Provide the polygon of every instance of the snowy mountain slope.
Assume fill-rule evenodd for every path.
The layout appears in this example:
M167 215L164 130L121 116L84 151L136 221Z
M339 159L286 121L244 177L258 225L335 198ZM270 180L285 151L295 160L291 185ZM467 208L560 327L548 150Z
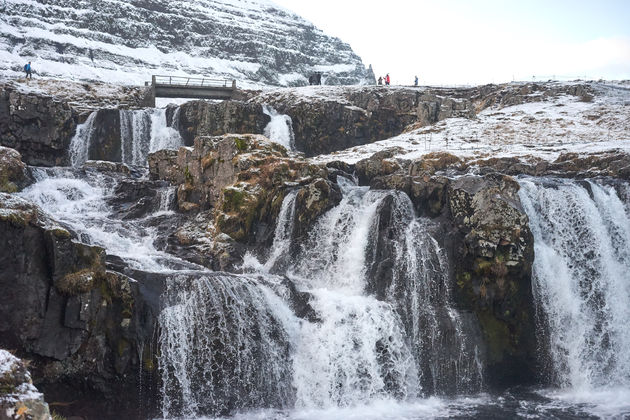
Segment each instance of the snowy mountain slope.
M138 84L150 79L150 74L197 75L236 78L241 86L307 84L307 76L314 71L322 71L328 84L357 84L374 81L358 56L343 41L328 36L305 20L267 0L127 0L12 0L0 2L0 72L6 76L19 75L25 62L31 60L38 74L76 79Z

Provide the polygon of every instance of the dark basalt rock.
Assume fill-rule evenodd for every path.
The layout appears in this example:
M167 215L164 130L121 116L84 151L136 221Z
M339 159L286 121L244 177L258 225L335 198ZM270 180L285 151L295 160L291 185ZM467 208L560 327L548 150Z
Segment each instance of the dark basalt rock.
M155 366L154 355L150 353L158 310L149 290L159 289L153 295L160 295L159 287L148 283L132 282L128 276L107 270L103 249L78 243L71 232L44 216L36 206L16 197L0 193L0 247L6 250L0 257L0 288L4 291L0 297L0 346L17 350L19 355L30 359L34 382L50 400L73 403L57 408L60 413L108 418L143 418L142 409L152 412L155 408L151 395L157 388L153 374ZM140 398L138 383L141 379L145 394Z
M196 136L217 136L227 134L263 134L265 126L270 122L270 117L264 114L262 106L238 101L225 101L218 103L214 103L206 101L192 101L181 105L179 117L179 129L185 145L192 146Z
M25 163L30 165L51 166L63 165L68 163L68 156L67 152L70 141L75 132L78 118L76 112L65 102L56 100L52 97L35 93L25 93L8 84L0 85L0 145L13 148L20 152Z
M121 141L121 134L120 111L117 109L102 109L97 111L93 124L94 130L91 135L91 139L88 151L88 156L90 160L95 160L117 162L122 162Z
M536 354L534 307L531 283L531 273L534 256L533 249L533 236L528 226L528 219L521 206L518 194L519 185L513 178L499 175L485 177L469 176L463 177L449 183L448 190L448 210L455 229L449 238L449 249L455 270L455 298L461 308L475 312L487 347L486 374L487 383L492 387L503 389L512 385L533 383L536 379Z

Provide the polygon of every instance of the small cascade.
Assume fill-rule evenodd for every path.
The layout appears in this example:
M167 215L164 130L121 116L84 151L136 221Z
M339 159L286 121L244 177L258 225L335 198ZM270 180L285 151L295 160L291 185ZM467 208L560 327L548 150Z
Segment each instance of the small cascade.
M263 106L263 111L266 115L270 116L271 120L265 128L264 131L265 136L271 140L284 146L287 150L292 151L296 150L295 147L295 141L291 118L288 115L280 114L273 108L267 105Z
M453 308L449 283L449 271L447 258L444 251L429 233L430 228L428 220L414 219L412 204L405 195L398 194L403 210L411 217L411 221L398 238L394 246L395 263L392 272L392 282L387 292L388 301L395 302L413 343L414 353L421 366L421 384L425 395L476 392L482 389L483 368L479 358L479 344L474 342L464 332L464 322L460 314Z
M69 153L72 167L78 167L84 164L88 159L89 149L94 130L94 122L97 115L97 111L91 113L83 124L77 125L76 132L70 143L70 149Z
M167 124L167 115L166 109L156 108L151 108L140 110L120 110L120 124L122 161L127 164L137 166L146 166L148 154L163 149L176 149L182 145L182 139L177 130ZM179 113L177 109L174 114Z
M135 269L157 272L169 271L174 267L196 267L157 249L154 245L159 232L153 227L148 227L136 222L117 219L112 213L106 199L113 195L117 181L107 175L100 173L90 173L85 176L64 168L50 168L48 169L35 169L34 174L38 182L25 189L20 195L38 205L55 219L67 225L75 231L81 233L81 240L87 243L104 247L110 255L115 255L125 259L130 266Z
M593 181L523 179L519 195L530 220L530 224L535 240L535 260L533 270L533 289L539 315L541 342L547 344L549 373L553 381L563 387L583 392L599 388L630 387L630 331L627 326L630 315L630 283L628 275L630 271L630 214L627 197L622 201L619 194L627 190L627 184L613 186Z
M295 217L295 204L297 195L297 191L292 191L284 198L277 220L277 224L274 235L274 240L270 254L264 266L265 271L269 272L274 266L278 265L282 257L284 263L289 255Z
M135 166L147 166L147 158L149 153L164 149L176 149L181 146L183 142L178 130L173 124L179 121L179 108L173 112L171 124L167 124L167 114L166 109L151 108L139 110L119 110L120 126L120 156L114 159L121 159L123 163ZM93 142L96 128L95 123L99 111L94 111L84 123L77 126L76 134L71 140L69 153L72 166L79 167L90 159L90 147Z
M251 407L292 407L295 397L291 382L292 372L290 360L292 344L296 339L290 335L297 327L297 320L285 303L270 290L252 278L209 273L191 280L184 275L174 276L169 282L164 298L166 307L160 315L160 362L163 386L163 417L188 417L208 414L227 413L236 408L243 409Z

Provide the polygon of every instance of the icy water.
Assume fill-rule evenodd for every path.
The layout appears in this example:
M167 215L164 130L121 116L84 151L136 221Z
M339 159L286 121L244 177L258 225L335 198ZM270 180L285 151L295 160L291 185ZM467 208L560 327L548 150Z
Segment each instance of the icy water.
M158 233L142 220L119 220L107 202L118 180L101 174L63 169L49 169L36 172L38 182L20 194L75 230L84 241L105 247L109 253L125 259L134 269L171 273L160 318L160 371L162 375L162 418L203 419L505 419L509 418L576 419L589 418L630 419L630 267L630 205L627 185L592 181L521 179L521 198L535 238L534 291L537 307L542 371L551 388L519 388L497 395L486 393L477 341L466 329L465 316L453 307L447 282L448 261L432 233L432 221L416 217L406 195L397 192L373 191L342 181L343 201L319 220L301 244L293 243L295 193L288 194L283 204L273 246L265 257L247 256L244 275L216 273L175 258L153 245ZM392 283L380 300L370 293L370 269L377 255L378 225L385 214L390 215L395 256ZM311 315L297 314L285 278L289 279L299 293L308 293ZM168 217L173 190L165 187L152 217ZM221 412L233 413L227 417L216 417Z

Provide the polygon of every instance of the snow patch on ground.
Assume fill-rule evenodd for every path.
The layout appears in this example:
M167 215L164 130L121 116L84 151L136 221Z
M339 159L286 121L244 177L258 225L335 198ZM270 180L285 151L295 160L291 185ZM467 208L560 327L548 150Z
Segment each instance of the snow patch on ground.
M338 160L354 163L384 149L399 147L404 150L397 157L404 159L415 159L432 152L447 152L462 157L488 158L494 157L532 156L554 161L560 154L570 152L583 154L617 150L630 152L630 90L622 84L594 84L597 94L592 102L583 102L576 96L562 96L545 101L529 103L502 108L494 106L480 112L475 119L455 118L447 119L430 126L419 128L392 138L313 158L317 163ZM300 92L307 96L317 94L300 87Z

